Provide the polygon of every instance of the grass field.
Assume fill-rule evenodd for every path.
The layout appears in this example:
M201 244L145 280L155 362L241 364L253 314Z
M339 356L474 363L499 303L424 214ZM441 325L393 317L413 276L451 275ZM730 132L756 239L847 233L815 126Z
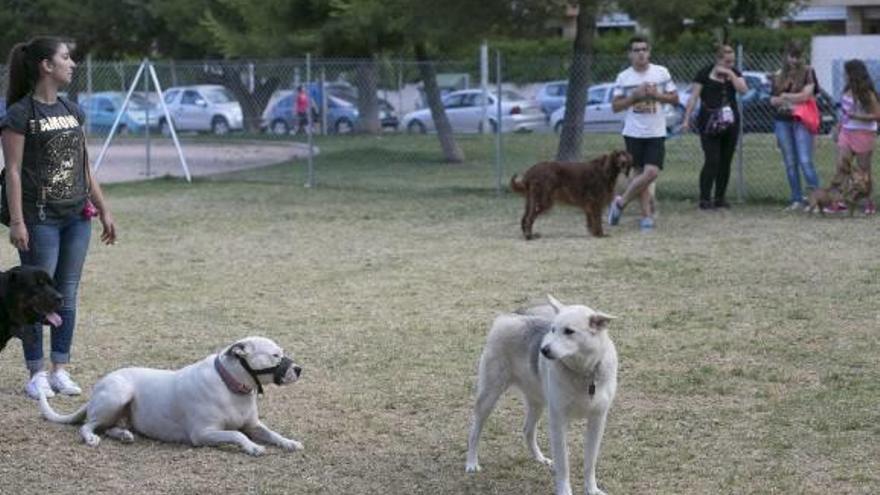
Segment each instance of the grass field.
M670 167L664 172L657 232L642 235L631 210L605 240L586 237L582 215L563 207L535 224L543 239L527 243L519 237L520 197L494 194L490 143L468 140L469 163L452 167L438 163L431 137L391 159L367 138L321 143L317 189L304 189L302 162L188 184L169 180L106 187L121 231L117 247L93 245L84 274L72 372L88 392L97 378L123 365L175 368L189 364L243 336L258 334L276 339L304 368L303 380L288 388L270 387L259 403L265 423L305 444L304 452L289 454L272 448L264 458L251 458L232 448L193 448L138 439L132 446L105 439L97 449L82 445L76 427L46 423L21 390L25 377L19 343L13 342L0 356L0 492L14 494L151 493L527 494L552 492L552 473L530 460L520 434L523 416L520 398L509 393L488 422L481 448L482 473L465 475L464 461L476 363L493 315L549 292L568 303L583 303L618 316L610 331L620 353L620 389L610 417L598 471L600 485L612 494L880 493L880 381L877 288L880 266L877 218L829 218L780 212L781 203L737 205L730 212L700 213L672 184L690 185L696 177ZM529 164L547 146L530 136L508 141L509 174ZM574 487L582 486L581 422L574 425L571 441ZM86 398L53 398L56 409L70 412ZM784 178L776 154L765 165L775 171L784 198ZM8 245L0 251L2 266L14 265L17 259ZM547 451L546 424L541 422L539 442Z

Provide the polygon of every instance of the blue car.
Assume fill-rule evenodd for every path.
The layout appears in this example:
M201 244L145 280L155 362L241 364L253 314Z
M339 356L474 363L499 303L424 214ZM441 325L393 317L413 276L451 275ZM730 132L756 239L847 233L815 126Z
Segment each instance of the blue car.
M104 133L109 132L116 118L120 111L125 97L125 93L119 92L99 92L88 95L80 95L79 104L86 117L86 125L89 132ZM149 123L151 129L157 129L161 110L157 105L149 101L141 95L133 94L125 112L122 117L117 132L123 134L128 132L136 134L144 132L147 121L147 109L149 109Z
M535 98L538 102L544 114L548 117L559 108L565 105L567 91L568 81L554 81L543 84L540 88Z
M295 92L286 90L281 97L270 101L263 113L261 125L261 129L276 134L286 134L298 128L298 119L294 111L294 104ZM342 134L349 133L353 130L358 117L358 111L355 105L342 99L328 94L327 101L327 124L329 132ZM313 118L316 123L321 121L318 106L313 114ZM313 97L312 101L320 101Z

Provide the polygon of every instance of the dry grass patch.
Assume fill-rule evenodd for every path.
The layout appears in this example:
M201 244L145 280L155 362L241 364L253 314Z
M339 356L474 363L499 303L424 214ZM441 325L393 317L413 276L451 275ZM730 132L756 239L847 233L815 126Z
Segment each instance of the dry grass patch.
M880 430L876 282L879 273L877 219L827 219L785 214L764 205L705 215L686 203L664 202L656 233L640 235L631 212L607 240L587 237L580 212L561 208L536 224L544 238L527 244L519 236L520 198L448 189L385 192L230 182L186 185L164 181L109 188L122 236L116 248L93 246L86 265L72 372L87 390L104 373L128 365L174 368L186 365L244 335L261 334L279 341L304 367L304 380L287 389L269 388L259 403L264 420L281 433L303 441L306 451L289 455L273 448L265 458L250 458L231 448L192 448L139 439L131 446L107 439L95 450L81 444L76 428L46 423L21 391L24 379L19 344L0 355L0 476L3 493L417 493L434 494L549 493L552 473L530 461L520 435L523 416L519 399L511 393L488 422L481 448L482 474L465 475L464 460L476 362L492 316L549 292L566 302L582 302L621 317L611 329L621 355L620 389L610 419L598 471L600 483L611 493L875 493L880 491ZM84 398L52 400L59 410L70 411ZM572 466L582 466L580 442L572 435ZM10 248L0 252L3 266L15 263ZM575 486L582 485L582 471L573 469Z

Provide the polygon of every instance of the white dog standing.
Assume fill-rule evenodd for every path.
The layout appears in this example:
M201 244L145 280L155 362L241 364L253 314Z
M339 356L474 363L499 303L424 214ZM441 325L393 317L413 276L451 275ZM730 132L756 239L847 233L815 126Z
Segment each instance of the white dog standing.
M555 473L555 494L571 495L566 434L571 418L586 417L588 422L585 437L585 488L588 495L603 494L597 485L595 470L607 416L616 392L618 360L615 347L607 332L608 323L613 317L581 305L566 306L548 295L550 305L533 307L521 313L498 316L494 321L480 360L476 400L472 427L469 434L466 470L472 472L479 471L477 448L483 425L502 393L512 385L521 390L526 402L524 437L531 454L538 462L553 466ZM549 410L549 432L553 462L541 453L536 440L536 424L546 404Z
M259 420L256 400L257 392L262 393L262 385L272 383L280 385L296 382L302 371L274 341L262 337L249 337L236 342L218 354L213 354L198 362L175 371L143 368L125 368L110 373L96 383L90 401L70 415L61 415L52 410L45 396L40 396L40 410L47 420L59 423L76 423L86 419L80 430L83 439L89 446L97 446L101 440L95 431L105 431L108 436L130 443L135 439L126 424L138 433L162 441L185 443L197 446L233 443L251 455L262 455L266 449L252 440L276 445L289 451L301 450L302 444L272 431Z

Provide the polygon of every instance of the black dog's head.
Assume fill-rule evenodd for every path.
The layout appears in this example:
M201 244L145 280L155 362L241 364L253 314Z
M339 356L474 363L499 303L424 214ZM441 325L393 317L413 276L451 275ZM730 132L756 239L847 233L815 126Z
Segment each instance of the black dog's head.
M52 278L42 269L31 266L21 266L13 268L6 272L0 273L0 351L13 336L21 337L22 326L45 322L57 327L63 322L57 312L61 307L63 300L62 296L54 287Z

